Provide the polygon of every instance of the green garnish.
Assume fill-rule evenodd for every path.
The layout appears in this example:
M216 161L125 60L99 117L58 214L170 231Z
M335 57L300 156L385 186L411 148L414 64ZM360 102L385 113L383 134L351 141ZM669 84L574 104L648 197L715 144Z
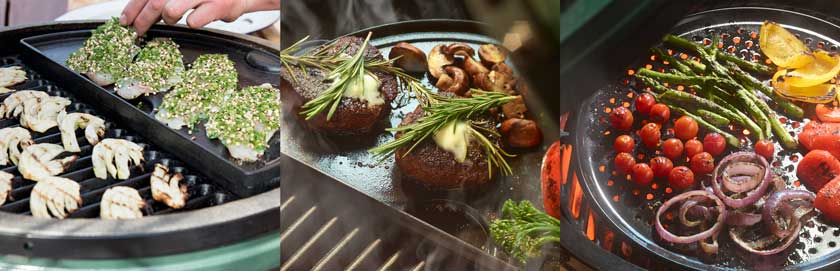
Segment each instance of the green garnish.
M206 54L198 57L191 65L190 69L184 73L182 81L175 86L165 97L160 107L161 111L165 109L168 119L179 118L185 121L191 130L198 121L206 118L236 90L238 82L238 74L232 61L225 54Z
M72 53L67 60L66 63L69 68L80 73L91 73L106 74L110 75L113 80L118 80L124 76L138 48L135 44L136 32L132 29L120 26L117 18L113 17L104 24L96 28L93 32L92 36L84 42L83 46L77 51Z
M128 69L127 76L116 82L118 88L124 87L132 83L148 87L155 91L164 91L176 84L184 70L184 66L181 53L177 44L168 38L156 38L146 43L145 47L140 50L134 63Z
M560 242L560 221L557 219L537 209L528 201L522 201L518 203L508 199L503 206L501 218L496 220L491 223L490 228L491 238L513 257L523 262L530 258L538 257L541 253L542 246L547 243Z
M491 177L494 166L500 168L503 175L511 175L512 171L505 158L514 156L507 153L497 144L486 137L483 133L488 133L494 136L499 137L494 131L481 127L481 123L470 118L483 114L491 109L502 105L517 98L506 94L497 92L487 92L476 89L471 89L472 97L468 98L451 98L431 95L432 101L430 105L424 107L425 115L414 123L400 127L385 129L389 131L403 133L400 138L369 150L373 154L378 157L386 157L393 154L400 148L410 146L406 155L422 142L432 136L442 128L453 122L462 121L470 121L469 133L481 144L487 157L488 165L488 173Z
M267 84L259 86L250 86L236 92L219 108L218 112L211 114L205 126L209 138L220 138L226 146L239 145L244 145L258 151L262 151L268 148L268 140L279 127L280 119L280 110L279 91Z

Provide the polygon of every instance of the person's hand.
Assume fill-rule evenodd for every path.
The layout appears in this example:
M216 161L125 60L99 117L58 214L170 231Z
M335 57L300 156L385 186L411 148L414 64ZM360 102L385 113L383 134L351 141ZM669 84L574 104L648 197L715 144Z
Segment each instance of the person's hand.
M187 17L187 25L192 28L199 28L215 20L222 20L228 22L233 21L246 12L261 10L280 9L280 0L131 0L124 9L119 21L123 26L133 25L139 35L143 35L150 27L162 18L166 24L176 24L189 9L196 9Z

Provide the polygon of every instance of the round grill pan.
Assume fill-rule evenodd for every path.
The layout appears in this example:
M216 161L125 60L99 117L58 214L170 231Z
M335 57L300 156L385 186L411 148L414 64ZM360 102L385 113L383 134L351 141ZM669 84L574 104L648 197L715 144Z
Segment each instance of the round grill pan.
M679 193L670 189L666 181L656 180L648 187L639 187L624 177L611 174L612 160L615 156L612 146L613 139L621 133L611 131L608 121L609 109L618 106L631 106L633 97L641 91L642 85L637 86L632 76L626 76L614 82L607 83L583 103L573 127L577 127L574 141L577 148L577 165L585 191L594 208L617 234L622 234L637 244L643 254L654 261L664 263L667 269L725 270L739 269L799 270L825 268L834 270L838 269L840 236L838 225L824 224L819 217L811 219L800 233L799 242L784 252L771 256L757 256L741 250L723 232L719 235L721 248L717 256L698 258L695 251L679 252L660 239L651 225L656 209L667 199ZM671 32L697 42L710 41L714 34L721 38L722 48L736 54L751 57L760 51L756 35L763 20L775 21L784 25L807 42L810 47L819 47L831 52L837 52L838 42L830 37L840 37L840 27L827 21L808 15L784 10L765 8L729 8L702 12L689 16L673 28ZM774 169L782 173L789 188L800 188L795 176L796 161L802 157L801 153L782 151L773 162ZM629 67L628 74L632 74L632 70L650 63L655 70L668 67L650 60L650 55L641 55L638 62ZM797 131L807 121L807 117L802 120L786 120L788 130ZM653 157L653 152L644 152L643 162ZM735 36L739 38L739 43L734 41ZM681 53L675 50L674 55Z
M206 173L208 168L183 158L180 162L173 154L178 150L159 145L161 135L148 128L127 120L133 115L124 113L137 109L120 105L84 91L90 86L76 75L66 75L69 71L20 41L29 37L89 31L103 22L72 22L11 28L0 33L0 66L23 65L29 76L28 81L13 88L24 89L35 89L70 98L75 103L67 109L73 111L94 112L104 117L109 125L108 137L124 138L147 144L145 171L134 171L128 181L96 180L90 172L88 157L90 149L85 140L78 141L84 146L79 160L61 176L80 181L85 205L70 218L63 220L35 218L29 215L27 199L33 183L16 178L14 182L13 200L0 207L0 253L30 257L60 259L106 259L144 257L173 254L206 249L244 240L276 230L279 226L280 191L278 174L262 180L268 185L252 192L253 196L237 196L218 179ZM191 177L186 178L193 200L182 210L166 209L153 202L145 213L150 216L135 220L107 221L98 219L98 203L104 188L116 185L127 185L135 187L148 199L148 175L154 161L169 164L174 171L177 167ZM156 26L155 31L200 40L205 36L222 37L241 46L227 50L250 46L278 56L279 51L252 37L217 31L194 30L175 26ZM237 67L252 67L252 73L272 73L270 58L240 54L243 58L237 61ZM32 135L37 142L55 142L59 137L51 130L46 133ZM16 120L2 120L0 126L5 127L18 124ZM265 64L259 67L243 66L249 62ZM264 75L263 81L279 80L275 77ZM1 170L17 173L13 167L5 167Z

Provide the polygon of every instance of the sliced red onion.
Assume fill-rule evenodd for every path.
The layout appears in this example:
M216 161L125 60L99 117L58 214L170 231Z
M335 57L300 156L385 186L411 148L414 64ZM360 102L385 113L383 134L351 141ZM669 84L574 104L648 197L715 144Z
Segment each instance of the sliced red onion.
M733 226L750 226L756 224L762 220L762 215L757 213L753 213L740 211L736 210L737 211L732 211L728 212L726 219L726 224Z
M798 234L792 234L781 240L781 244L777 247L768 250L764 248L772 244L779 242L779 239L772 235L765 236L755 241L747 241L742 239L741 234L746 231L744 227L734 227L730 229L729 234L732 240L739 246L748 252L760 255L772 255L783 251L798 240ZM800 232L802 225L802 223L795 223L793 232Z
M711 216L710 212L707 207L699 205L700 200L693 199L689 199L684 201L680 208L679 213L679 218L682 224L688 227L694 227L701 224L703 220L707 219ZM703 218L700 220L691 220L688 218L689 214L694 217L698 217Z
M802 190L782 190L774 193L767 199L762 209L762 214L763 220L767 222L768 229L778 238L784 238L790 235L798 232L798 230L794 231L794 225L801 224L800 219L804 216L813 211L813 203L815 199L815 194L811 192ZM795 206L790 205L794 201L798 201L802 204Z
M772 176L768 162L762 157L754 153L748 152L737 152L727 156L716 166L711 185L716 195L729 207L736 209L752 204L759 200L765 193L773 177ZM750 178L758 181L757 185L753 185L751 181L739 183L732 179L733 173L746 173L751 172L755 173L755 178ZM736 199L726 195L721 187L721 182L728 191L734 192L745 189L741 194L745 193L744 197ZM756 168L761 168L758 172L753 171ZM745 165L751 163L754 167Z
M674 243L691 243L706 239L720 232L723 226L723 221L726 214L726 209L724 204L719 198L705 190L696 190L685 192L670 199L663 204L657 211L655 219L655 227L660 236L666 241ZM666 230L662 224L660 217L673 205L680 202L695 198L696 197L710 199L714 201L717 206L718 215L713 226L706 230L696 234L688 236L677 236Z
M717 233L713 235L713 236L706 240L703 240L699 241L699 245L702 251L707 254L717 254L719 247L717 239L718 233ZM710 239L711 239L711 243L705 242Z
M724 188L734 193L740 193L752 190L759 185L764 176L766 171L762 168L754 163L748 162L734 162L723 172L722 176L724 181L723 184Z

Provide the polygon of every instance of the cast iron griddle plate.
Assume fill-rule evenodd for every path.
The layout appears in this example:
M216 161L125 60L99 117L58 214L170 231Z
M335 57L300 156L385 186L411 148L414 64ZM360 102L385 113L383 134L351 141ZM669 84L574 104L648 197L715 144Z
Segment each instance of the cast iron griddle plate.
M67 74L67 80L86 81L84 91L97 92L92 94L103 99L104 104L114 110L120 111L120 115L126 116L132 124L143 127L161 138L157 144L169 148L184 161L207 171L208 175L224 179L226 187L242 197L265 191L279 183L279 156L280 152L279 135L272 138L270 147L261 159L252 163L243 163L232 159L224 146L218 139L208 139L202 122L193 131L183 128L174 132L164 124L154 119L155 110L161 103L165 93L148 96L143 96L133 100L126 100L113 93L113 86L102 88L97 86L79 74L69 74L69 70L61 73ZM239 88L267 83L272 84L275 88L279 88L279 57L276 51L242 40L207 32L190 32L169 30L163 27L151 29L144 39L149 40L155 37L170 37L180 46L180 50L184 56L184 62L187 66L198 56L202 54L218 53L225 54L234 62L239 76ZM87 30L54 33L22 39L23 44L38 52L35 57L46 58L66 69L65 63L70 53L75 52L92 33Z
M424 209L430 199L443 198L464 203L477 211L480 218L488 222L507 198L520 199L527 198L536 200L535 195L539 195L540 162L548 144L534 150L528 151L509 161L514 172L513 176L496 178L492 183L466 192L458 190L444 191L430 191L412 181L403 179L392 155L381 162L366 151L371 148L393 140L393 134L383 131L375 135L341 139L328 137L303 130L294 116L283 116L282 151L291 157L359 190L364 193L382 202L410 213ZM386 58L391 47L399 42L408 42L427 52L436 45L460 42L468 44L476 49L482 44L498 42L480 33L480 24L469 21L443 20L422 20L383 25L349 34L364 37L369 31L373 33L370 43L378 48ZM400 95L392 105L393 110L384 127L396 127L407 112L413 111L417 105L417 100ZM552 124L542 123L545 142L552 142L558 138L555 131L546 129ZM434 225L442 229L456 228L453 221L445 221ZM489 248L490 239L485 237L481 242L472 242L475 246ZM422 82L431 89L435 89L428 79L428 75L424 75ZM448 232L454 235L469 234L454 230Z
M771 256L761 256L753 255L741 249L730 240L726 232L721 232L719 239L721 247L718 256L698 258L696 251L678 251L659 238L652 225L655 213L661 203L679 193L670 189L666 180L655 180L650 186L642 187L636 185L624 177L611 174L615 155L612 145L613 139L623 133L612 131L608 122L609 108L620 106L632 106L633 98L641 89L636 86L632 76L625 76L599 90L584 102L577 118L575 144L578 148L579 168L588 197L594 199L595 207L613 227L637 243L646 254L653 255L682 268L691 268L703 270L738 269L761 269L776 270L784 268L794 270L818 268L837 263L840 258L837 247L840 242L840 229L836 225L826 224L819 217L809 220L801 232L798 243L781 253ZM736 8L710 11L692 15L676 26L671 32L697 42L710 42L713 35L722 36L722 49L751 58L760 51L757 36L761 23L765 20L777 21L799 36L812 47L822 46L825 50L836 52L838 43L833 38L840 38L840 27L810 16L781 10L760 8ZM783 176L789 188L800 189L795 175L796 161L804 155L798 152L780 151L772 163L775 171ZM643 55L639 61L628 68L633 70L651 63L654 69L667 68L660 62L650 61L650 55ZM785 121L789 131L799 132L808 119ZM636 150L645 158L640 161L647 161L655 155L649 150L640 147ZM663 138L674 137L672 132L663 132ZM665 126L670 130L676 117L672 116L671 122ZM806 112L813 112L813 107L806 107ZM686 164L675 160L675 166ZM732 133L742 136L740 129ZM751 143L742 148L752 148ZM778 143L775 150L782 150ZM646 119L640 115L637 120ZM638 141L638 136L631 133ZM740 42L734 41L737 36ZM638 122L634 130L639 128Z

